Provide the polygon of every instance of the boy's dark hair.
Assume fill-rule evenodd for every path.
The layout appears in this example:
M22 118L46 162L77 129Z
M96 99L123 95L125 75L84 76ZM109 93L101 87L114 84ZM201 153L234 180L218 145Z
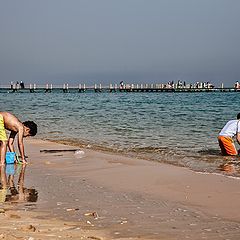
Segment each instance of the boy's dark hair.
M31 136L35 136L37 133L37 124L36 124L32 121L27 121L23 122L23 125L29 128L30 129L29 133Z
M238 119L240 119L240 113L238 113L237 118Z

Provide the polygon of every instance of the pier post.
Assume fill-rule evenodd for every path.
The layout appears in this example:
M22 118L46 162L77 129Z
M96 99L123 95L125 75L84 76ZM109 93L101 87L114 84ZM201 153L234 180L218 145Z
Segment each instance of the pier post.
M51 84L49 89L49 84L46 84L45 91L45 93L53 91L52 90L52 84Z
M63 84L63 92L66 93L68 92L68 84Z
M132 92L134 88L134 84L131 84L130 87L130 91Z
M99 85L99 87L98 89L97 84L94 84L94 88L95 92L101 92L102 87L100 83Z
M224 85L225 84L221 83L221 90L223 93L224 89Z
M29 88L30 93L34 93L36 89L36 84L31 84L30 83Z
M112 92L113 90L112 84L109 84L109 92Z
M113 87L113 84L110 84L109 89L110 92L116 92L116 83Z
M85 92L86 88L85 84L81 85L83 84L79 84L79 88L78 91L81 92Z
M138 92L139 90L139 84L136 84L136 87L134 91Z
M32 84L30 84L29 87L30 93L33 93L34 91Z

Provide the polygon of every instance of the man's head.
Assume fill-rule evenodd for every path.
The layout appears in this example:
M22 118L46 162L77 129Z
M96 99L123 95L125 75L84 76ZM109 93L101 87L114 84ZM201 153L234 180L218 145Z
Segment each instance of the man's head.
M240 119L240 113L238 113L237 118L238 119Z
M31 136L35 136L37 133L37 124L36 124L32 121L25 121L24 123L23 121L24 129L24 137Z

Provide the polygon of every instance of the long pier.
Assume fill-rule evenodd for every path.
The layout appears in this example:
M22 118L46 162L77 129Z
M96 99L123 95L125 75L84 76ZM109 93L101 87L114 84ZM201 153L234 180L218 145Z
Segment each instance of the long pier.
M43 92L47 93L56 92L61 92L65 93L76 92L82 93L87 92L95 92L99 93L104 92L159 92L216 92L240 92L240 88L224 88L223 85L220 87L193 87L188 85L186 86L179 86L175 85L171 87L164 84L125 84L121 86L116 84L111 84L107 86L103 86L102 84L95 84L92 86L86 86L86 84L80 84L77 86L69 86L69 84L63 84L62 86L58 85L48 84L44 85L30 84L23 87L22 89L20 86L13 85L15 86L0 86L0 94L5 92L10 93L38 93Z

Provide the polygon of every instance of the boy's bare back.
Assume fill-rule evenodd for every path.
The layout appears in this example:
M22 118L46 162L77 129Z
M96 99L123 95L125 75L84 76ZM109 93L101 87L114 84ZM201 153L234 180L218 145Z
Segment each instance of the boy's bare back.
M19 129L23 129L23 125L15 116L10 113L6 112L0 112L0 116L1 114L4 120L4 124L5 128L6 129L10 131L19 132Z

